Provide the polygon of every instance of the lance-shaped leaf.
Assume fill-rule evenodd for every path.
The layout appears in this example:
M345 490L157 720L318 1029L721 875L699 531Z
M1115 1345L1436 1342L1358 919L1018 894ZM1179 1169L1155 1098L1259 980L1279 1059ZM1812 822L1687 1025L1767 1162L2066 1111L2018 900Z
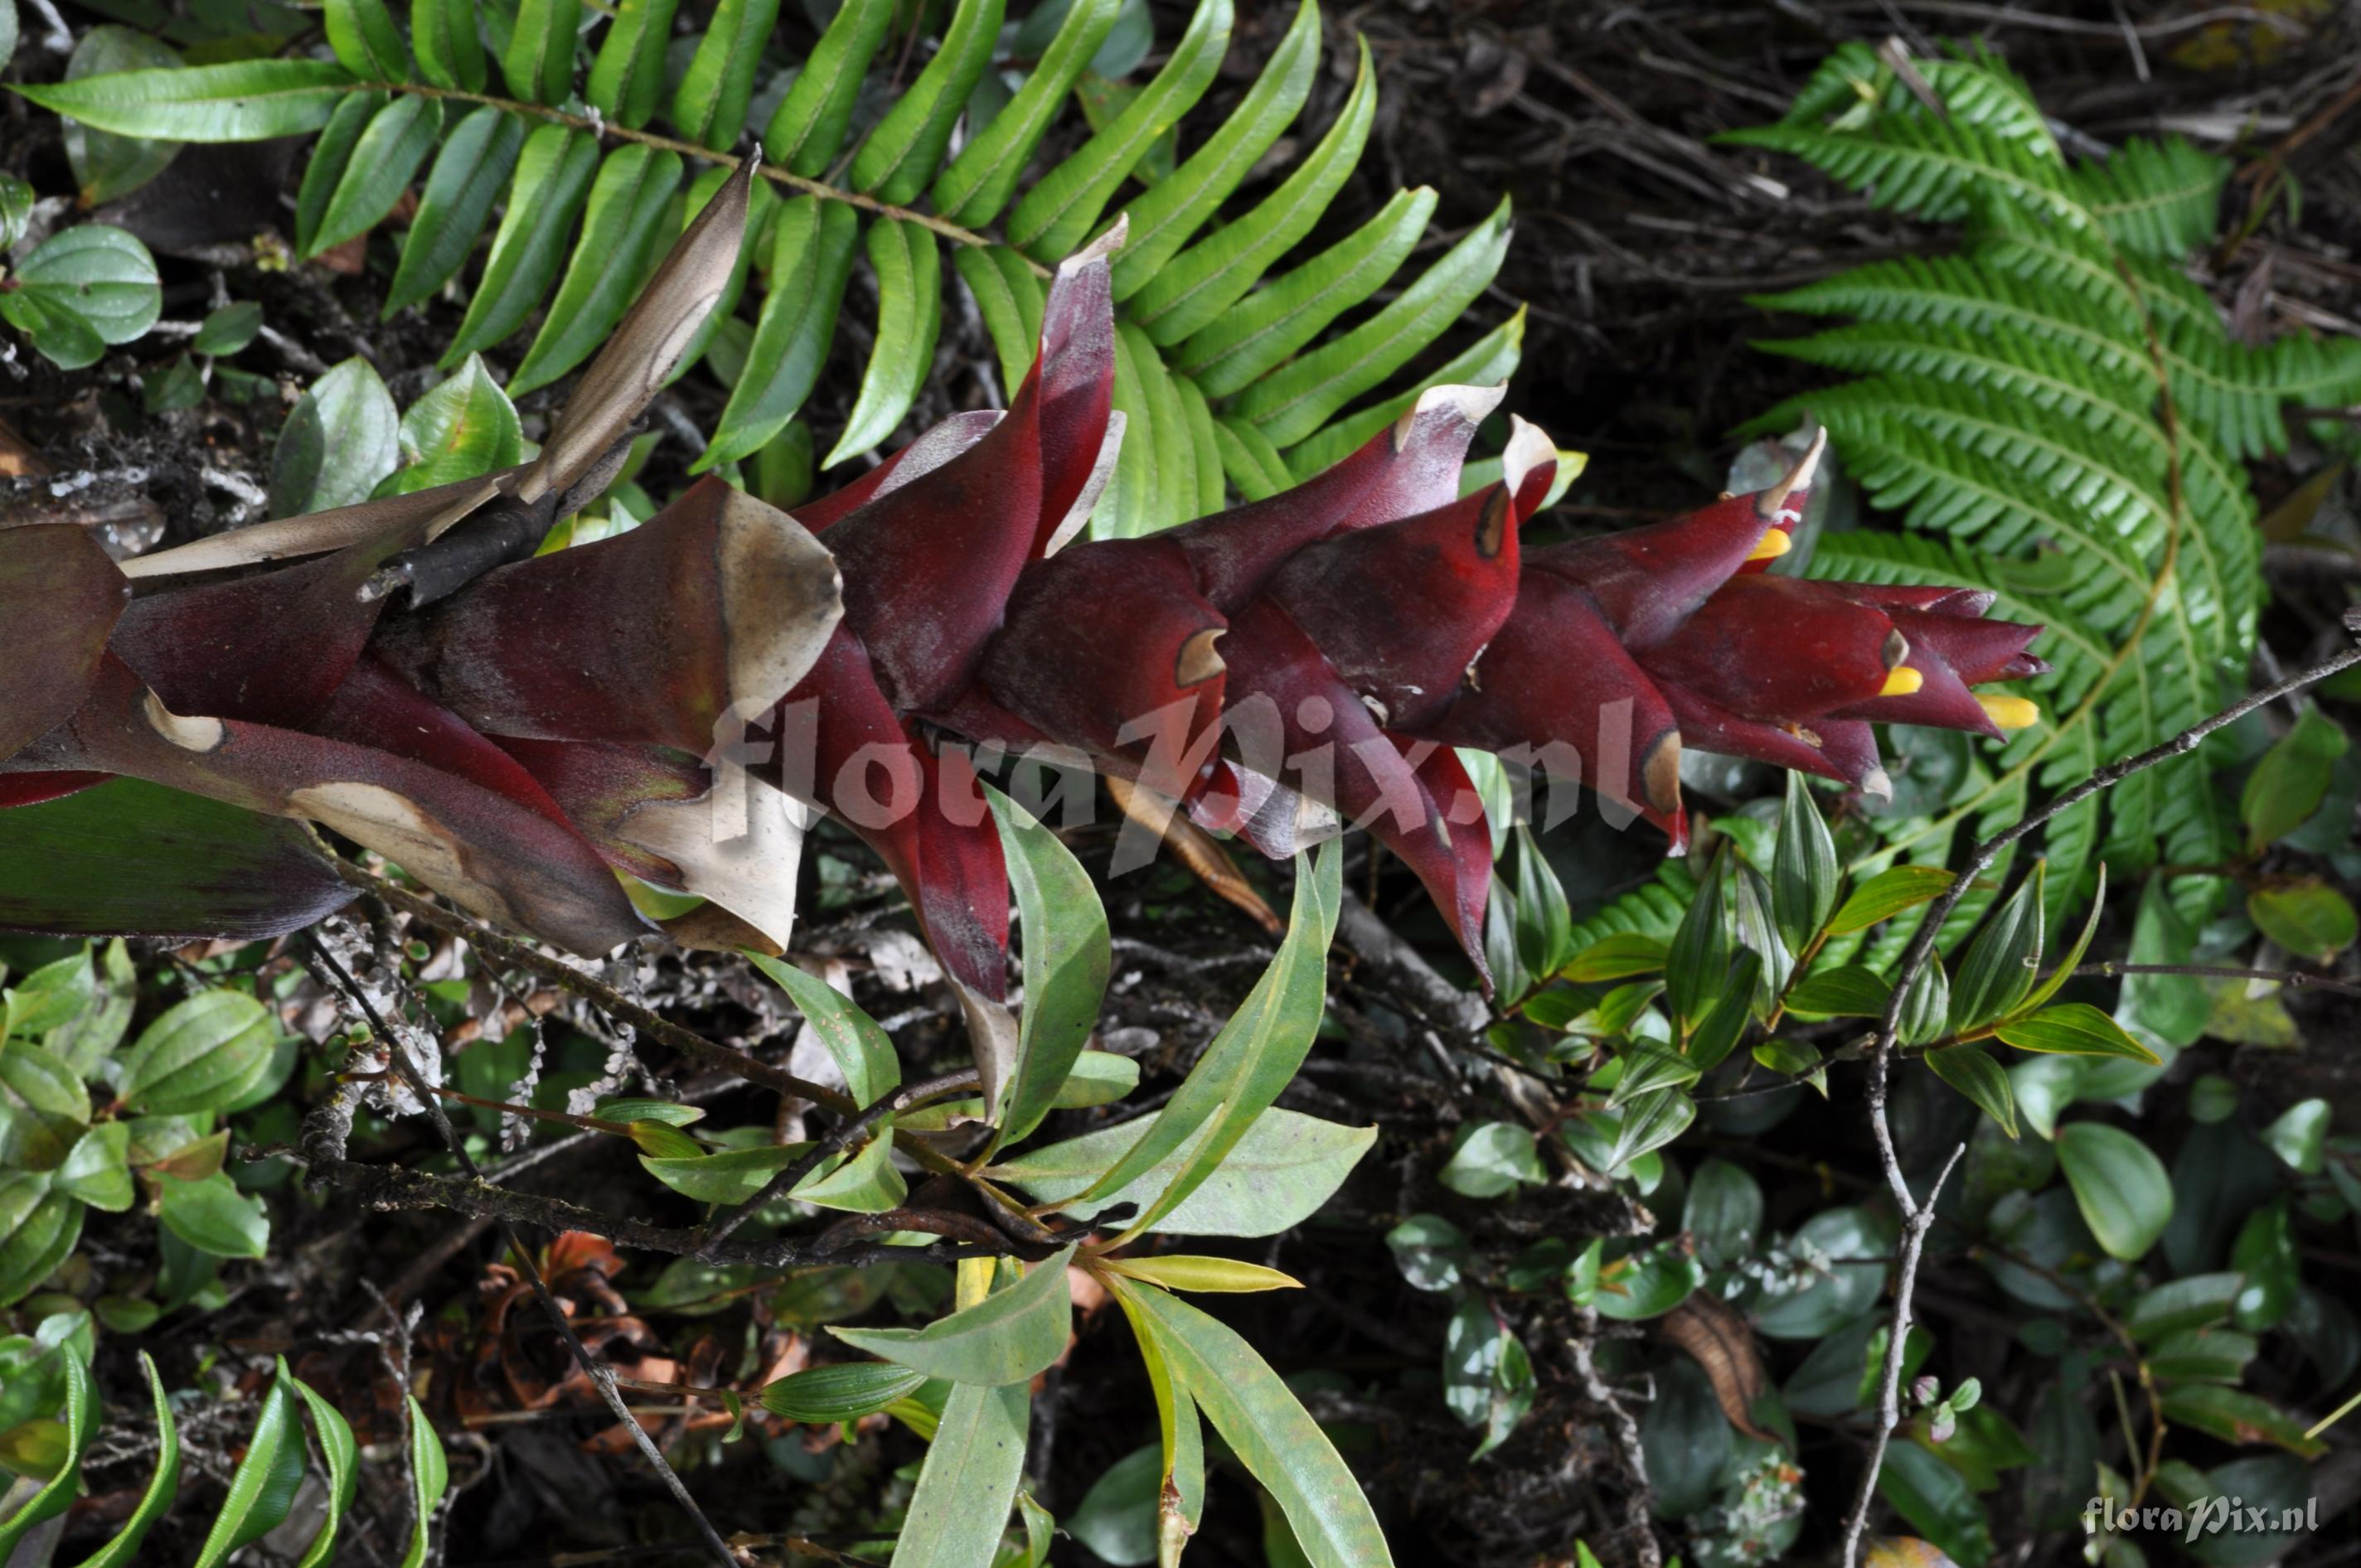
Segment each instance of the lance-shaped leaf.
M276 1377L264 1398L245 1455L234 1474L221 1508L197 1558L198 1568L218 1568L233 1552L276 1529L291 1511L304 1472L304 1444L295 1398L291 1389L291 1376Z
M990 1568L995 1558L1023 1472L1030 1410L1029 1390L1018 1384L1004 1387L958 1385L951 1389L920 1470L892 1557L898 1568Z
M1023 1383L1048 1367L1065 1351L1071 1330L1071 1305L1066 1269L1073 1250L1069 1247L1029 1267L1023 1280L920 1329L834 1329L839 1339L929 1376L960 1384L998 1387Z
M455 275L467 258L515 167L527 133L523 120L512 114L486 104L468 113L447 136L424 184L379 319L429 298ZM475 38L474 12L460 0L431 0L413 8L413 25L423 58L426 52L425 16L450 10L462 13L465 35Z
M65 1382L64 1448L60 1467L40 1488L0 1525L0 1553L13 1554L27 1535L40 1524L61 1514L73 1503L81 1479L81 1462L98 1429L98 1402L88 1368L71 1345L59 1348Z
M1159 1234L1254 1236L1283 1234L1311 1216L1333 1195L1376 1139L1375 1127L1347 1127L1275 1107L1257 1116L1201 1185L1168 1211L1154 1227ZM989 1168L992 1179L1013 1183L1041 1201L1069 1206L1081 1216L1125 1204L1145 1205L1159 1198L1195 1154L1185 1138L1157 1162L1113 1192L1082 1201L1165 1113L1161 1110L1143 1118L1004 1158Z
M668 745L700 756L727 739L718 728L733 711L743 720L773 706L810 670L835 626L839 607L838 575L827 551L787 515L709 477L645 524L628 532L500 568L422 612L389 625L376 647L396 670L485 733L526 738Z
M544 322L510 382L517 395L556 379L596 350L628 360L634 374L623 382L624 395L644 399L670 375L664 356L681 351L721 291L711 276L698 277L680 299L659 298L659 311L645 319L655 330L626 340L617 328L642 275L667 233L666 214L679 187L683 164L679 155L634 143L618 148L603 160L587 203L582 231ZM609 411L577 398L568 402L569 424L604 423ZM571 482L563 466L553 466L520 488L529 492L536 483L561 489ZM739 247L729 242L717 247L719 282L726 285ZM713 230L725 242L739 238L738 230ZM648 393L637 393L637 385L653 373Z
M124 1526L105 1544L81 1563L78 1568L129 1568L138 1561L138 1552L148 1530L168 1511L177 1493L181 1464L181 1445L169 1398L151 1355L144 1350L139 1353L141 1365L148 1380L158 1430L157 1461L148 1484Z
M647 929L589 844L544 816L465 779L385 751L245 721L170 712L126 665L109 656L91 700L60 736L70 763L143 778L245 808L317 821L370 848L483 918L518 927L577 952L601 953Z
M94 683L100 661L129 598L129 584L87 531L74 525L35 525L7 531L5 548L0 550L0 602L24 607L38 606L38 613L17 618L11 629L7 659L0 663L0 761L69 718Z
M989 794L1023 923L1025 1000L1016 1050L1001 1102L991 1109L999 1144L1022 1139L1046 1116L1095 1028L1112 963L1107 918L1088 873L1045 824L1036 822L999 791Z

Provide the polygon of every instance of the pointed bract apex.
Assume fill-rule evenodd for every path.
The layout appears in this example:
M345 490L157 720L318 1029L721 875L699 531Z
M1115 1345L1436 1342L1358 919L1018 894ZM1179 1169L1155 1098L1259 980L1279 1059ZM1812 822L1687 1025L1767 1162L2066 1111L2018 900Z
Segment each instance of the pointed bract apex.
M519 482L514 494L529 503L545 493L568 489L621 437L672 374L706 318L727 290L743 240L759 146L720 187L682 235L581 378L555 421L542 454Z
M1811 442L1803 455L1784 477L1758 495L1756 503L1758 513L1765 519L1778 521L1789 510L1789 498L1809 491L1827 444L1826 426L1816 427Z
M1111 410L1096 459L1082 490L1049 538L1041 554L1045 559L1060 550L1082 532L1116 468L1127 426L1128 415L1121 410Z
M1130 223L1129 214L1126 212L1118 214L1112 225L1095 239L1060 263L1056 272L1060 277L1069 277L1093 265L1109 263L1112 258L1127 244Z
M1515 498L1521 518L1528 517L1540 507L1554 481L1559 458L1557 448L1543 430L1519 416L1510 415L1511 432L1502 455L1502 480L1509 493ZM1532 494L1527 494L1529 481L1534 488Z
M1393 428L1393 446L1398 452L1410 446L1414 429L1422 422L1439 419L1464 425L1470 433L1501 403L1507 392L1506 380L1488 387L1447 384L1435 386L1420 394L1413 406L1398 419Z

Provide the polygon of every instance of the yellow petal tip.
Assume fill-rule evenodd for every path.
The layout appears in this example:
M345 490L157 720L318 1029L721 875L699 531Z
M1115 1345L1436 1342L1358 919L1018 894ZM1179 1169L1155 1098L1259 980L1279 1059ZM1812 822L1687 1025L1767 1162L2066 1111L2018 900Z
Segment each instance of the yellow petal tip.
M1921 690L1924 685L1923 673L1905 664L1890 669L1878 696L1888 697L1911 696Z
M1775 527L1766 530L1746 559L1750 563L1774 560L1786 554L1792 549L1792 537L1784 531Z
M1995 726L2004 730L2023 729L2039 722L2041 714L2037 705L2028 699L2013 695L1979 693L1977 699Z

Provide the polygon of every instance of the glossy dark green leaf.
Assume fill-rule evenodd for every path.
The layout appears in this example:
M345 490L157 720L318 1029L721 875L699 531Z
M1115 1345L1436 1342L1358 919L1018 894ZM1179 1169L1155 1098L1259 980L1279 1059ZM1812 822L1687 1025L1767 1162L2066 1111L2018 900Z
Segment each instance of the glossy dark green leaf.
M1722 882L1719 864L1690 904L1668 945L1665 959L1666 996L1677 1026L1684 1031L1695 1025L1724 989L1731 959L1732 942L1726 916Z
M485 105L470 112L451 130L429 174L404 242L381 319L430 296L458 272L515 169L527 137L523 120L499 109Z
M1521 960L1531 974L1545 976L1556 973L1573 958L1573 919L1563 885L1542 852L1530 828L1521 825L1515 830L1519 847L1517 878L1517 937Z
M2234 1321L2239 1329L2257 1333L2278 1326L2292 1308L2302 1287L2302 1271L2288 1204L2284 1200L2259 1207L2246 1217L2233 1245L2230 1263L2245 1280L2235 1305Z
M997 824L1019 918L1025 996L1016 1057L989 1120L1000 1129L996 1143L1013 1143L1030 1134L1047 1114L1095 1028L1112 963L1107 918L1090 875L1055 834L997 790L984 786Z
M1682 1229L1695 1237L1703 1261L1710 1267L1731 1264L1752 1253L1762 1232L1765 1210L1764 1197L1758 1180L1743 1167L1720 1158L1707 1158L1691 1175L1681 1222Z
M887 219L870 225L864 245L878 285L879 303L873 348L845 429L821 466L829 468L879 445L898 427L930 375L940 320L940 260L933 233L913 221Z
M1617 1321L1642 1321L1663 1317L1704 1284L1705 1266L1677 1240L1641 1247L1602 1268L1592 1304L1599 1315Z
M2302 825L2318 809L2328 790L2334 763L2348 749L2344 729L2314 707L2307 707L2296 724L2275 742L2257 762L2241 794L2240 816L2247 828L2247 853L2256 854Z
M233 1475L225 1498L196 1560L195 1568L218 1568L234 1552L276 1529L290 1512L304 1470L304 1450L302 1428L289 1376L275 1379L265 1396L244 1456Z
M488 67L473 0L413 0L411 9L412 40L422 77L437 87L480 93L488 82Z
M0 1561L5 1561L37 1526L65 1512L72 1505L79 1488L82 1461L99 1426L98 1400L88 1368L81 1357L70 1347L60 1352L65 1385L63 1463L52 1477L0 1525Z
M306 134L320 129L352 87L353 77L338 63L308 59L262 59L184 68L135 70L48 85L18 84L13 90L42 106L100 129L125 136L208 142L257 140Z
M698 468L712 467L744 456L767 444L799 411L823 370L852 268L859 225L853 211L840 203L807 196L783 202L774 218L765 293L746 362Z
M263 323L262 307L255 302L235 302L210 313L202 322L198 333L190 340L190 352L202 356L226 356L239 353L256 338Z
M936 180L931 194L934 207L951 221L972 228L992 221L1005 207L1030 157L1062 106L1076 79L1090 63L1115 23L1123 0L1075 0L1026 82L1001 113L963 148Z
M777 18L780 0L719 0L706 20L706 28L675 92L671 111L671 121L685 137L713 149L725 151L735 144L743 129L763 49Z
M1937 898L1956 880L1955 873L1937 866L1900 865L1879 873L1855 888L1827 924L1831 935L1844 935L1865 928Z
M2001 1041L2023 1050L2070 1055L2119 1057L2159 1066L2161 1058L2126 1032L2114 1018L2088 1003L2070 1003L2048 1007L2004 1022L1994 1031Z
M93 207L129 193L160 174L179 152L179 142L116 136L68 118L60 126L67 159L83 207ZM93 76L135 70L175 70L182 64L179 53L160 40L128 27L98 26L84 33L68 60L63 78L70 82Z
M1532 1130L1511 1123L1488 1122L1469 1126L1456 1141L1453 1155L1436 1173L1436 1179L1447 1188L1466 1197L1485 1199L1500 1197L1525 1184L1545 1182L1548 1174L1542 1163Z
M502 74L511 95L527 103L561 104L572 92L576 47L580 20L581 0L519 0L509 42L501 56Z
M1066 1270L1072 1250L1071 1246L1031 1266L1022 1280L920 1329L834 1329L838 1339L922 1373L959 1384L997 1387L1023 1384L1065 1353L1072 1313Z
M2110 1255L2131 1263L2145 1255L2161 1235L2172 1214L2172 1186L2162 1162L2138 1140L2117 1127L2092 1122L2077 1122L2059 1126L2055 1139L2060 1164L2086 1224Z
M581 233L543 325L509 384L515 396L556 379L588 359L611 337L652 265L675 236L666 228L667 211L679 188L683 164L678 154L628 143L608 156L595 177L585 210Z
M913 1393L928 1379L924 1373L884 1362L849 1362L810 1368L771 1382L761 1389L756 1397L763 1408L789 1420L819 1425L856 1420Z
M1939 959L1930 958L1911 980L1897 1017L1897 1036L1902 1044L1909 1046L1929 1045L1943 1036L1949 1009L1948 974Z
M2290 1106L2258 1134L2261 1143L2292 1169L2305 1176L2318 1176L2323 1170L2325 1141L2332 1121L2332 1109L2328 1101L2312 1097Z
M2185 1384L2165 1389L2161 1401L2164 1419L2176 1426L2188 1428L2234 1445L2272 1444L2307 1459L2325 1453L2326 1444L2305 1436L2305 1424L2257 1396L2237 1388L2208 1384Z
M432 1520L448 1483L447 1459L442 1443L423 1409L414 1396L408 1398L409 1456L412 1485L412 1511L413 1522L412 1539L400 1568L423 1568L430 1553Z
M2130 1332L2144 1342L2159 1342L2170 1336L2226 1322L2232 1315L2244 1283L2241 1276L2230 1271L2187 1276L2153 1288L2135 1299L2124 1321Z
M596 140L558 125L537 126L525 139L504 214L481 280L458 332L441 362L445 369L510 335L533 313L557 275L568 235L588 194L599 163Z
M129 1210L137 1195L126 1162L128 1129L123 1123L110 1121L81 1135L55 1174L58 1190L100 1210L115 1212Z
M441 129L441 105L425 98L401 96L378 110L362 131L307 244L299 245L299 253L308 258L367 232L393 210L408 190L413 175L434 146Z
M869 64L882 45L897 8L895 0L844 0L764 129L763 142L767 158L804 178L817 178L826 171L842 147Z
M1664 970L1669 948L1664 940L1641 933L1620 933L1605 937L1583 948L1563 968L1563 978L1585 984L1615 981Z
M305 1405L327 1472L327 1495L323 1523L296 1568L321 1568L334 1561L339 1528L353 1501L358 1479L359 1452L353 1431L343 1415L321 1395L291 1376L282 1356L277 1366L278 1376L291 1386Z
M1782 810L1778 840L1771 874L1773 913L1777 928L1791 952L1800 953L1827 922L1843 885L1833 839L1801 773L1789 772Z
M336 366L313 384L289 415L274 450L269 505L273 517L289 517L355 504L369 498L377 486L401 465L401 422L392 398L372 366L357 356Z
M379 91L349 93L339 104L312 148L297 193L295 207L295 236L298 257L310 257L313 239L330 201L351 167L354 151L368 126L390 99Z
M356 77L384 82L406 82L411 76L409 51L383 0L324 0L323 18L327 38L338 62Z
M850 166L849 178L851 188L895 205L909 203L935 178L954 128L978 81L990 63L1005 12L1005 0L958 0L934 57L872 130Z
M268 1064L278 1033L271 1014L252 997L237 991L218 990L203 992L174 1005L147 1027L121 1062L120 1093L126 1107L151 1115L212 1111L233 1101Z
M167 1177L159 1185L159 1217L164 1226L197 1250L219 1257L259 1259L267 1255L269 1229L268 1215L259 1198L242 1193L226 1174L219 1171L192 1181Z
M103 224L84 224L58 232L21 259L13 271L14 291L2 298L14 301L36 301L82 320L104 345L127 343L144 334L160 314L160 292L155 262L145 246L127 231Z
M1971 1101L1999 1124L2012 1139L2019 1135L2016 1113L2008 1076L1987 1052L1973 1045L1957 1045L1928 1052L1923 1059L1935 1075Z
M2017 891L1989 916L1960 965L1949 1000L1949 1028L1962 1034L2009 1014L2030 990L2036 979L2044 943L2042 900L2046 863L2037 861L2033 874L2021 882Z
M151 1356L143 1349L139 1354L140 1363L149 1383L158 1434L157 1459L148 1485L123 1527L98 1551L82 1562L78 1568L134 1568L148 1530L169 1511L176 1496L181 1466L181 1447L167 1393Z

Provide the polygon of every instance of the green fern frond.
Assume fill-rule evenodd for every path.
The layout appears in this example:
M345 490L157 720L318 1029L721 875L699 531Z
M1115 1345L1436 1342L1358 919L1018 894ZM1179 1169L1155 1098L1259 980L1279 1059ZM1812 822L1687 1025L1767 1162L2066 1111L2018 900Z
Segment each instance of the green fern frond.
M2067 188L2067 174L2051 151L2033 151L2022 141L1969 123L1949 119L1886 117L1873 132L1832 131L1784 124L1725 133L1717 141L1794 155L1840 182L1865 191L1872 205L1939 221L1962 221L1980 200L2009 200L2062 225L2080 225L2092 220Z
M1289 27L1224 119L1187 121L1231 55L1235 0L1202 0L1150 78L1137 88L1092 74L1124 0L1082 0L1041 16L1020 51L1007 0L955 0L936 36L894 40L912 21L893 0L847 0L807 48L786 47L780 0L718 0L697 32L675 35L677 0L628 0L588 16L579 0L524 0L511 11L414 0L406 32L383 0L335 0L326 31L333 56L102 74L21 91L48 106L126 135L214 142L318 132L297 201L297 249L306 257L380 225L424 170L415 216L400 240L386 313L420 304L462 280L488 229L492 236L446 363L518 351L511 390L545 387L588 360L743 141L763 82L788 79L762 131L772 198L749 215L749 261L696 348L730 394L697 467L755 460L803 417L839 345L847 302L876 304L852 409L821 466L846 463L890 439L911 411L943 326L942 248L986 327L1008 384L1030 364L1049 267L1127 216L1130 233L1113 271L1128 367L1115 394L1128 422L1124 463L1091 525L1099 535L1132 535L1177 522L1339 453L1380 413L1438 375L1506 375L1521 323L1483 334L1445 363L1437 346L1497 275L1510 234L1505 206L1413 276L1398 278L1436 206L1433 192L1400 192L1360 231L1274 277L1323 217L1359 164L1378 109L1378 84L1364 43L1352 91L1325 126L1299 124L1323 61L1317 0L1298 0ZM1094 131L1062 154L1042 153L1080 101ZM1273 171L1271 151L1290 135L1307 150Z
M2105 160L2077 164L2070 179L2075 199L2116 246L2137 256L2178 259L2208 242L2215 232L2219 197L2230 171L2228 160L2198 149L2179 135L2158 141L2133 137Z

